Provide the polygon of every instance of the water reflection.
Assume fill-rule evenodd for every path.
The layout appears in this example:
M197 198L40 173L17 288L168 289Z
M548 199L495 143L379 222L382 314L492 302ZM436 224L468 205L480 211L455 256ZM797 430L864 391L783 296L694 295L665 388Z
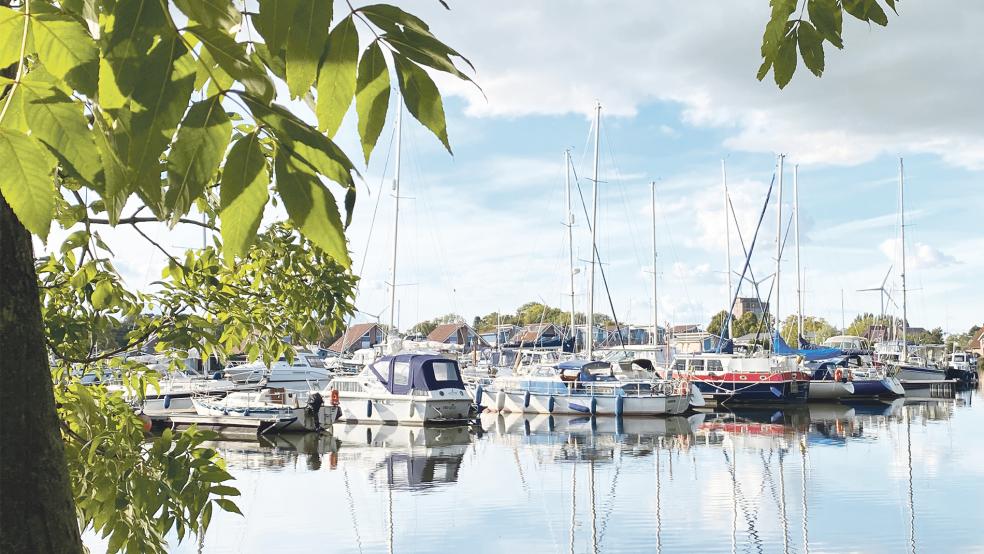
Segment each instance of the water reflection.
M437 550L572 552L642 551L678 552L962 551L981 544L974 532L984 517L966 503L984 493L978 460L984 453L974 439L984 419L984 409L968 392L953 400L903 401L852 405L818 404L786 408L707 410L689 417L616 419L524 414L485 414L478 427L426 428L355 425L336 426L333 436L305 435L213 443L225 457L244 494L240 504L247 518L218 515L204 543L204 552L298 551L321 543L334 552L428 552ZM193 551L184 544L177 551Z

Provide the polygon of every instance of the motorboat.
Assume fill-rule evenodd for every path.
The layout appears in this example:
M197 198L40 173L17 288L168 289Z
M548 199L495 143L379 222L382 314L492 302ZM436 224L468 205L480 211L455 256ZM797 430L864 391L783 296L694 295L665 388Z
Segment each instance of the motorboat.
M807 400L810 390L809 383L811 375L801 370L796 356L751 357L722 353L682 354L675 359L666 376L687 375L697 387L705 399L723 403L770 403L803 402Z
M947 362L946 373L946 378L951 379L957 379L966 383L976 382L978 378L976 362L972 355L966 352L952 352Z
M657 379L619 380L609 362L588 360L568 360L552 367L544 366L526 373L497 376L487 387L480 385L475 389L475 402L481 407L501 412L582 415L602 415L631 416L681 414L689 408L691 395L690 384L682 379L673 381Z
M282 356L268 367L263 361L259 360L249 363L236 364L233 362L225 368L223 373L225 378L235 383L244 384L258 384L262 386L287 389L297 391L309 391L323 388L336 374L326 367L324 359L315 352L305 349L295 349L295 354L292 361L288 360L286 356Z
M393 355L384 356L369 364L358 375L338 375L329 383L329 390L336 391L340 400L341 420L348 422L377 422L422 425L465 422L469 419L473 400L466 392L457 361L436 354L401 353Z
M819 362L806 366L812 370L809 386L809 400L830 401L848 397L854 394L855 388L851 380L852 374L832 361Z
M328 392L331 402L326 405L324 394L317 392L292 391L282 388L264 388L256 391L233 392L220 399L204 396L195 396L192 400L195 410L199 416L257 418L278 420L277 425L266 432L292 432L315 431L328 427L338 416L338 398Z

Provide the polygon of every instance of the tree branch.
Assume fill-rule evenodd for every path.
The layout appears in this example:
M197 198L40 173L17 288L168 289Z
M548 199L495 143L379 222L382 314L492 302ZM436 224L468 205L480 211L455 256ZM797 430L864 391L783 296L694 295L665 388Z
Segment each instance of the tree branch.
M117 224L127 224L135 226L139 223L150 222L162 223L157 217L147 216L141 217L131 216L131 217L120 219ZM188 218L180 218L178 222L206 228L213 231L220 231L217 227L208 223ZM104 218L88 218L87 221L92 224L97 224L110 225L109 220Z

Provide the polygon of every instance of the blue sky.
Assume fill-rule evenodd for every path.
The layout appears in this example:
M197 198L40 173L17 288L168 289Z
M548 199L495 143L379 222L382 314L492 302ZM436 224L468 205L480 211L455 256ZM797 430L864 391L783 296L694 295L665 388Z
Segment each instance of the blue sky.
M650 180L658 180L659 322L703 324L726 303L724 217L719 163L726 158L732 198L746 240L750 238L779 152L787 153L783 220L790 214L793 164L799 164L805 311L840 325L842 288L847 322L860 312L878 311L878 295L855 290L879 285L891 265L889 283L898 302L897 193L898 156L905 157L910 323L959 332L980 321L984 294L978 286L984 240L979 231L984 163L983 108L978 97L984 85L976 55L984 8L954 1L901 4L886 29L845 21L845 51L827 50L827 68L821 80L800 69L785 91L755 80L761 33L769 12L766 0L719 3L621 2L616 5L598 0L545 0L534 3L451 2L451 12L430 1L404 5L429 22L435 33L472 60L482 92L467 83L440 77L454 157L448 155L435 138L410 118L404 127L403 196L398 271L399 325L403 330L421 320L454 311L468 319L495 310L509 312L530 299L564 307L569 286L564 221L564 149L571 148L585 198L589 198L591 112L596 101L603 105L599 240L618 319L641 324L651 320ZM356 305L386 322L394 204L389 192L392 164L383 172L393 123L389 124L364 175L350 236L355 268L363 277ZM110 241L128 281L144 284L156 278L163 256L148 250L129 230L119 229ZM769 207L752 268L760 279L774 272L775 203ZM791 240L783 261L780 308L787 315L795 306L795 267ZM198 229L155 232L175 250L201 243ZM336 140L358 159L354 114L350 112ZM576 257L588 259L590 239L578 204L575 233ZM584 261L575 290L578 310L586 309ZM736 235L732 233L734 267L741 264ZM309 118L305 105L292 101L291 107ZM599 296L596 311L607 311L607 301Z
M619 318L643 324L651 319L651 277L644 272L651 260L649 181L657 180L660 323L704 322L725 304L725 265L720 160L726 158L733 200L747 241L750 237L779 151L787 153L783 220L791 213L792 165L799 163L802 251L805 280L804 310L840 325L842 288L848 324L858 312L879 310L878 294L855 291L878 285L893 265L889 286L898 289L897 157L906 162L907 243L910 323L958 332L979 321L982 296L977 287L982 241L976 228L984 197L980 185L984 156L978 133L964 119L980 112L960 65L959 45L973 38L971 26L958 25L944 36L930 8L906 5L886 30L846 24L846 51L828 53L828 72L818 81L802 68L785 92L754 80L765 2L715 10L631 2L615 12L596 2L546 3L493 13L486 3L452 5L452 12L424 12L436 33L473 59L485 97L458 83L443 80L454 158L441 151L439 143L416 123L405 126L403 191L414 200L404 201L398 276L401 326L451 311L470 318L497 309L508 311L530 299L566 306L567 270L564 218L563 150L571 147L586 198L590 198L590 113L596 100L603 104L599 244ZM383 196L364 271L358 306L374 314L386 309L392 226L392 198ZM367 176L369 194L362 195L351 246L360 264L387 138L385 133ZM759 278L774 273L775 205L772 201L752 266ZM780 308L787 315L795 306L795 265L791 239L783 259ZM588 259L590 240L577 205L576 257ZM577 275L577 309L585 309L586 272ZM742 262L733 230L733 266ZM980 10L970 10L969 20L984 19ZM699 21L680 28L673 21Z

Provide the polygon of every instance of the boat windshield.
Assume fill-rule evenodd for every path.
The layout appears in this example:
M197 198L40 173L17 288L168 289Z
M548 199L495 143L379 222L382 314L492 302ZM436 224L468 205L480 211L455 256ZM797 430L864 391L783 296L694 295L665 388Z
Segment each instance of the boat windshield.
M437 360L437 361L432 362L433 373L436 381L457 381L459 378L456 366L453 362Z

